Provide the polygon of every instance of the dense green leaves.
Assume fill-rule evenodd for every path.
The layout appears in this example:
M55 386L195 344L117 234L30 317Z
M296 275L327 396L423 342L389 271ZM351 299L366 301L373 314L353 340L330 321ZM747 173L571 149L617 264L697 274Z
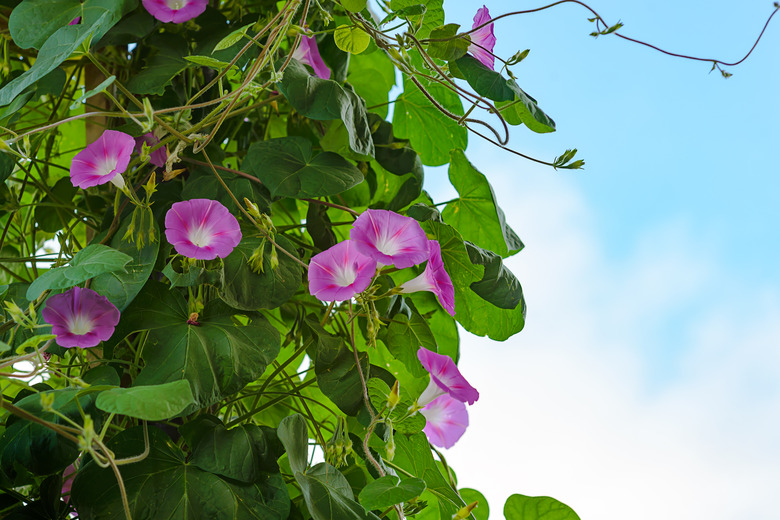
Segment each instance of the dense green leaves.
M390 8L401 16L408 19L413 23L415 27L419 27L416 33L417 38L427 38L433 29L441 25L444 21L445 17L443 7L443 0L392 0L390 3ZM404 10L421 4L425 10L412 9L413 14L407 15Z
M33 300L40 296L44 291L52 289L66 289L104 273L110 273L116 271L126 272L126 265L133 260L131 256L111 247L99 244L92 244L77 252L68 265L50 270L38 277L30 286L27 292L27 300Z
M342 192L364 180L362 174L354 165L334 152L324 152L313 156L311 143L302 137L286 137L257 142L251 146L243 163L243 168L261 180L273 196L305 198L333 195Z
M364 99L368 110L377 114L382 117L386 116L388 111L387 106L390 91L395 84L395 69L391 61L383 51L377 51L368 54L352 55L349 61L349 71L347 80L352 86L357 94Z
M409 139L413 147L419 154L423 164L430 166L445 165L449 160L450 151L454 149L465 149L467 144L467 129L440 111L412 81L404 80L404 93L396 99L393 121L393 128L397 137ZM457 117L463 115L463 109L459 96L442 85L424 83L423 86L430 95L434 97L441 106Z
M580 520L580 517L568 506L550 497L531 497L519 494L513 494L507 499L504 509L504 513L506 520Z
M120 467L133 518L165 518L171 520L283 520L289 516L290 504L283 478L277 473L263 473L250 485L222 478L185 461L185 455L160 429L149 427L150 454L142 461ZM103 469L91 461L78 473L73 486L72 498L82 519L89 520L115 519L124 515L117 482L110 468ZM121 432L109 445L119 458L136 456L145 450L141 426Z
M103 392L98 396L96 404L98 408L104 411L152 421L160 421L176 416L189 407L195 404L189 382L185 380L179 380L159 385L139 386L128 388L114 388Z
M237 309L249 310L268 309L280 306L296 293L301 283L302 266L292 258L281 251L277 251L278 265L274 267L271 262L272 244L265 239L250 237L245 239L225 258L220 287L220 297L229 305ZM276 243L296 259L298 256L292 243L283 236L277 235L275 239ZM253 256L257 250L263 251L261 258L253 261ZM257 266L257 262L262 263L262 271Z
M210 405L237 391L260 375L279 352L280 344L279 334L262 315L247 312L248 324L237 324L232 318L234 311L218 300L210 301L196 320L192 319L185 300L178 291L151 280L123 315L112 341L119 341L129 332L146 329L150 332L142 355L146 365L135 381L135 386L156 385L184 379L189 381L196 403L185 411L190 411Z
M185 40L172 34L162 33L150 38L150 44L156 49L146 60L145 65L142 70L132 76L127 83L127 89L136 94L164 94L166 87L174 77L187 67L189 63L182 57L188 55L188 46Z
M37 59L29 69L0 89L0 107L8 104L27 87L46 75L69 57L88 37L105 34L124 14L136 5L136 0L122 0L118 1L98 0L93 3L87 2L90 6L95 6L88 13L85 8L83 22L74 26L59 22L55 31L46 37L40 48ZM52 13L59 12L56 8L52 10L52 5L66 4L72 7L76 5L75 0L64 2L54 0L43 4L33 0L27 0L18 6L12 14L13 22L9 21L9 26L16 27L24 46L37 46L41 41L40 34L47 35L48 30L38 32L39 22L49 20ZM54 25L46 25L47 29L53 29ZM19 9L19 15L13 15Z
M470 55L464 55L449 65L455 66L458 70L477 93L494 101L509 101L514 99L515 93L509 86L507 80L498 73L487 67L478 60Z
M366 111L365 102L353 92L343 87L335 81L321 79L310 75L303 65L293 59L285 70L283 78L278 84L278 88L296 110L306 117L316 120L325 120L342 119L349 135L349 143L352 150L363 155L373 156L374 148L366 118Z
M504 257L511 256L522 249L523 245L519 238L507 223L503 211L499 208L492 188L484 175L474 168L461 150L454 150L451 154L449 178L461 197L448 203L442 214L443 219L459 231L463 238L495 252Z

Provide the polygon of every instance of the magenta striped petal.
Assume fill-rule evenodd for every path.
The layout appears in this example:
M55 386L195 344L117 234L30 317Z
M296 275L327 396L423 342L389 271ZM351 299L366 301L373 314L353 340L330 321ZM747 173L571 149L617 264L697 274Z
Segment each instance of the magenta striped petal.
M423 430L431 443L437 446L449 449L461 438L469 424L468 413L464 403L445 394L438 397L426 405L420 412L426 419L426 425Z
M52 333L56 335L55 341L59 346L67 348L74 347L87 348L95 346L111 337L120 318L120 314L117 308L105 297L90 289L74 287L65 292L49 297L42 312L43 320L52 326Z
M298 46L293 52L292 57L300 62L311 66L318 77L322 79L330 79L331 75L331 71L327 66L322 59L318 49L315 37L307 37L303 36Z
M469 34L472 42L467 51L484 65L494 71L494 65L495 59L492 54L496 41L493 31L494 24L491 23ZM472 28L477 27L491 20L488 8L484 6L479 9L474 17Z
M122 132L107 129L99 138L77 154L72 161L70 171L71 182L75 187L86 188L103 184L111 181L126 170L135 144L134 139L129 135Z
M208 4L208 0L143 0L143 6L151 15L162 22L183 23L198 16L204 12Z
M309 263L308 276L310 293L317 298L324 301L341 301L349 299L368 288L375 273L377 265L376 261L360 253L352 240L345 240L314 256Z
M144 143L151 148L159 143L159 139L149 132L142 136L134 138L136 153L140 154ZM168 156L166 147L161 147L151 153L149 161L152 164L158 167L163 167L165 164Z
M413 279L408 281L401 285L401 293L413 293L419 291L429 291L435 294L440 303L449 314L454 316L455 312L455 308L454 287L449 276L444 267L441 255L441 249L439 243L434 240L428 240L429 252L429 256L428 263L423 273Z
M350 236L361 253L374 259L381 265L393 265L398 268L404 268L419 264L427 260L429 255L428 239L419 224L415 219L403 216L389 210L377 210L367 209L355 220Z
M165 218L165 232L168 242L172 244L177 252L183 256L201 260L211 260L217 257L223 258L229 255L239 243L242 237L239 224L237 220L224 205L217 201L208 199L193 199L185 201L174 203Z
M479 399L479 392L467 382L452 359L448 356L435 353L421 346L417 354L421 363L431 376L431 382L418 400L418 404L426 404L442 394L448 394L455 399L472 404Z

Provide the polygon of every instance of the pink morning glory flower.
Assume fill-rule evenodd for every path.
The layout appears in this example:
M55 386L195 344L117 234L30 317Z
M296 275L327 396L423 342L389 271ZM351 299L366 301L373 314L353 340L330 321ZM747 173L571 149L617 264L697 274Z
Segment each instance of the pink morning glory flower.
M429 291L435 294L440 303L449 314L453 316L455 315L454 287L449 276L444 267L441 255L441 249L439 243L434 240L428 240L429 258L424 272L415 278L408 281L401 285L401 293L412 293L420 291Z
M111 130L105 130L99 138L77 154L72 161L70 171L71 182L75 187L86 188L112 182L120 189L124 189L125 183L121 174L127 169L135 144L134 139L129 135L122 132Z
M71 20L68 25L76 25L80 23L81 17L82 16L78 16Z
M63 293L49 297L46 301L46 305L42 312L43 320L52 326L52 333L56 335L55 341L59 346L67 348L74 347L87 348L95 346L111 337L120 318L120 314L118 310L107 298L88 288L74 287Z
M159 139L149 132L142 136L135 138L135 151L140 154L141 153L143 144L146 143L148 147L152 147L159 143ZM167 159L167 151L166 147L161 147L150 154L149 162L158 167L163 167Z
M398 268L404 268L419 264L428 259L429 255L427 237L417 221L410 217L406 217L387 210L377 210L367 209L355 220L350 236L361 253L374 259L381 265L393 265Z
M217 257L223 258L229 255L239 243L242 237L238 221L223 204L217 201L208 199L192 199L173 204L165 218L165 234L168 242L172 244L177 253L189 258L204 260L211 260Z
M496 42L496 38L493 33L493 28L494 24L491 23L469 34L471 38L471 44L467 50L470 54L484 65L492 70L494 69L494 57L492 53ZM491 20L488 8L483 5L477 12L473 19L472 29L481 25Z
M417 353L418 358L425 369L429 372L431 379L429 384L417 401L418 405L425 405L442 395L446 394L459 401L472 404L480 398L477 390L469 384L459 371L453 360L448 356L435 353L421 346Z
M436 446L449 449L461 438L469 424L468 413L464 403L445 394L438 397L426 405L420 412L426 419L426 425L423 430L430 442Z
M318 77L322 79L330 79L331 72L322 59L317 46L315 37L310 37L302 36L299 45L293 52L292 57L300 62L311 66Z
M308 276L310 293L317 298L324 301L341 301L349 299L368 288L376 271L377 264L375 260L360 253L353 240L345 240L314 256L309 263Z
M208 4L208 0L143 0L143 6L151 15L162 22L183 23L198 16L204 12Z

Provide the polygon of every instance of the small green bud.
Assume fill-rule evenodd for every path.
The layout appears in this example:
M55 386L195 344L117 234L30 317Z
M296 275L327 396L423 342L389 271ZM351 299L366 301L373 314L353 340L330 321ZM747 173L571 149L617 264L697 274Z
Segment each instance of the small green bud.
M260 274L264 274L264 252L266 244L266 240L262 240L261 245L254 250L248 261L250 267L255 273Z
M9 302L5 302L6 311L11 317L14 322L19 325L24 325L27 321L24 311L13 301Z
M55 396L53 392L43 392L39 394L41 402L41 406L44 411L52 411L54 402L55 400Z
M396 380L387 399L388 408L388 412L392 411L396 407L400 400L399 382L400 381Z
M325 445L324 449L326 462L336 467L345 466L347 463L347 456L352 453L352 443L348 435L348 429L345 417L338 417L337 423L332 437Z
M279 266L279 262L278 255L276 247L272 247L271 249L270 260L270 266L272 270L276 270Z
M453 520L464 520L470 516L473 509L478 505L478 501L474 501L474 502L461 508L453 517Z

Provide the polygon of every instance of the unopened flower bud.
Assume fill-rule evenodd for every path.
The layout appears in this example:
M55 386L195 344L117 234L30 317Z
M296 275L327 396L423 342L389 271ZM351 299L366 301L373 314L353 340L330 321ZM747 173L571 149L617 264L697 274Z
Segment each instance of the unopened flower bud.
M461 508L453 517L453 520L463 520L469 517L473 509L478 505L478 501L474 501L474 502Z
M263 240L260 246L257 247L249 258L248 261L250 267L255 273L260 274L264 273L264 254L266 242L267 241Z
M252 202L248 198L244 197L244 203L247 209L247 212L252 216L256 218L261 218L261 214L257 205Z
M343 417L339 417L332 437L325 445L324 449L326 462L336 467L347 465L347 456L352 453L352 443L348 435L348 430L346 421Z
M388 408L388 412L392 411L396 406L400 400L399 382L400 381L396 380L387 399Z
M52 411L55 399L55 394L52 392L41 392L39 395L41 403L42 410L47 411Z
M5 302L6 311L14 322L19 325L24 325L27 319L24 312L13 300L9 302Z
M270 261L270 265L272 270L276 270L278 268L279 262L277 251L275 246L271 248Z

